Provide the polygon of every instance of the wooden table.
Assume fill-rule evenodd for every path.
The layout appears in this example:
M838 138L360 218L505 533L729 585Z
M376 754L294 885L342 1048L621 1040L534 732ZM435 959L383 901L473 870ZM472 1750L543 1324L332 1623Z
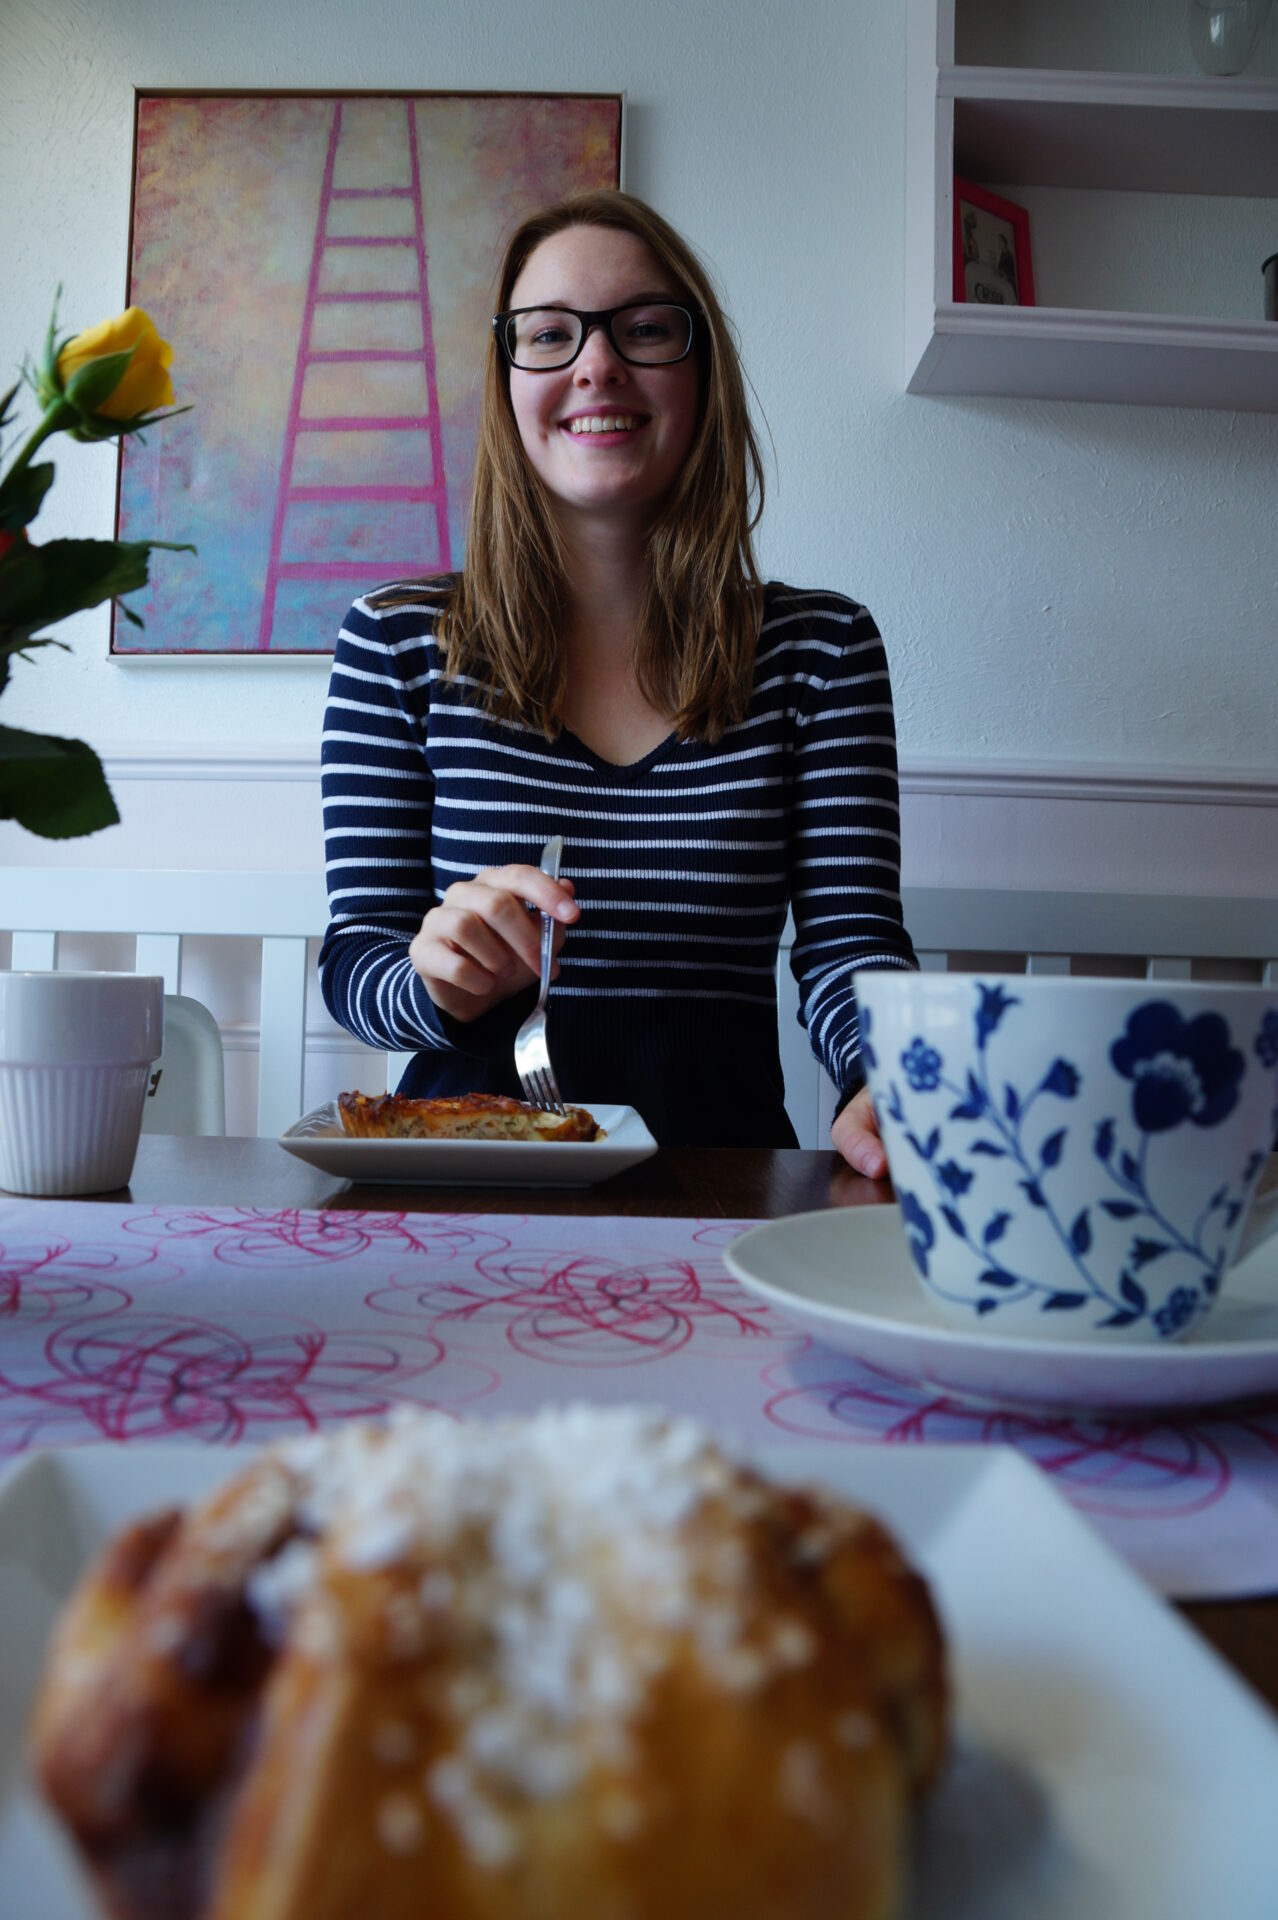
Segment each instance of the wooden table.
M271 1208L502 1212L763 1219L827 1207L881 1204L889 1190L854 1173L832 1153L797 1150L670 1150L591 1189L554 1189L351 1187L289 1156L272 1141L252 1138L194 1139L143 1135L130 1187L105 1198L144 1204L225 1205ZM1278 1710L1278 1595L1257 1600L1182 1604L1178 1610L1273 1707Z

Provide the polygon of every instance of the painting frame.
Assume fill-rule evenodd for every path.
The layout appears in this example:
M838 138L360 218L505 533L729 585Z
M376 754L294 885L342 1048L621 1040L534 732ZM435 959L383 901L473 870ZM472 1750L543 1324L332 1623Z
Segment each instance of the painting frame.
M1035 293L1028 210L961 176L956 173L953 185L953 246L952 295L955 304L1035 306ZM1006 263L1010 254L1010 273Z
M494 277L505 240L529 211L580 187L624 185L626 95L608 90L195 88L135 88L125 305L143 306L172 347L176 404L191 411L119 448L115 481L115 537L194 543L200 555L155 553L148 588L131 597L142 631L113 603L107 656L119 664L329 662L350 599L390 578L447 573L460 564Z

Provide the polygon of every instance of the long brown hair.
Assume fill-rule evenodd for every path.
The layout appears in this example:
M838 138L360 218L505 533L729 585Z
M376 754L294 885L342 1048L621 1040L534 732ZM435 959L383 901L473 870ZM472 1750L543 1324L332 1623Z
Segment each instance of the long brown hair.
M525 219L507 245L498 285L498 309L505 310L524 265L541 242L571 226L595 226L632 232L647 245L701 318L698 325L699 419L689 454L649 533L648 575L633 639L633 663L639 686L653 707L672 716L679 737L717 740L726 725L741 718L749 701L762 598L751 538L763 508L763 473L736 346L708 273L686 242L645 202L614 189L577 193ZM494 337L489 338L464 570L447 596L438 629L450 678L465 674L478 684L480 701L496 716L520 721L552 737L560 728L566 691L566 663L561 639L566 601L564 558L548 493L526 457L513 415L506 362Z

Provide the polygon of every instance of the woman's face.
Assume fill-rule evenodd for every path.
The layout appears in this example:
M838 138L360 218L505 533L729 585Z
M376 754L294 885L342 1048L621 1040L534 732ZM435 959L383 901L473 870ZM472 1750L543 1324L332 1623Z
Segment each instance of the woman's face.
M571 515L647 523L676 480L692 444L698 413L698 374L694 355L667 366L638 366L621 359L603 327L595 327L570 366L550 373L510 369L510 394L517 428L529 461L555 501ZM658 297L686 303L686 295L641 238L625 230L572 226L544 240L528 258L511 291L509 307L566 306L587 312Z

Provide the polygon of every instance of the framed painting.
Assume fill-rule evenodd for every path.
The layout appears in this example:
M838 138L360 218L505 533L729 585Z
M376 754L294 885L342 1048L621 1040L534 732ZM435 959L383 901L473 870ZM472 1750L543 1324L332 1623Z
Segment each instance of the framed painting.
M495 276L504 239L528 212L575 189L621 184L621 95L154 92L137 94L128 292L173 346L177 404L192 408L160 432L123 441L119 470L116 534L196 543L198 557L156 555L151 586L131 602L145 623L140 630L113 613L111 655L131 659L329 655L350 600L386 579L448 571L460 564Z
M1025 209L968 180L954 176L954 204L953 300L957 303L1033 306L1035 302L1028 213Z

